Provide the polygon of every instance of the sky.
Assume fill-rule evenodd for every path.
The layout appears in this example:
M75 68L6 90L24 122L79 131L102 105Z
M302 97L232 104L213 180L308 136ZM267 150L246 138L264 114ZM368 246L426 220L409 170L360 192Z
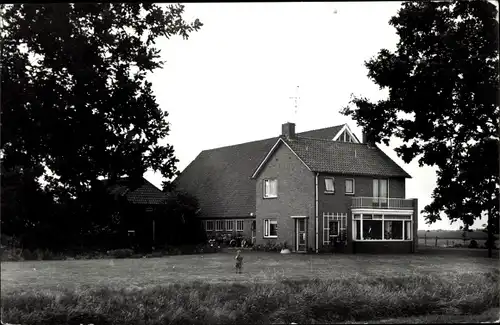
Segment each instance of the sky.
M204 26L187 40L177 37L157 41L166 65L149 76L160 107L168 112L172 130L165 141L174 146L176 156L179 160L177 168L181 171L203 150L279 136L283 122L293 121L298 132L347 123L353 132L361 139L361 130L353 120L340 114L340 109L348 104L351 94L361 95L373 100L383 99L388 94L380 89L368 77L364 62L377 54L382 48L395 49L398 38L393 27L388 24L389 19L398 12L401 2L386 2L254 3L186 3L184 18L189 21L199 18ZM427 166L420 167L416 160L406 165L392 150L402 143L394 138L388 147L379 143L380 148L412 176L406 183L406 198L418 198L420 210L431 202L431 195L436 183L436 168ZM431 225L427 225L423 216L419 214L419 229L458 229L461 223L451 223L446 217ZM160 188L162 180L161 175L148 171L144 176ZM294 104L290 97L295 96L298 85L300 98L297 113L293 114ZM481 226L485 221L477 220L473 227Z

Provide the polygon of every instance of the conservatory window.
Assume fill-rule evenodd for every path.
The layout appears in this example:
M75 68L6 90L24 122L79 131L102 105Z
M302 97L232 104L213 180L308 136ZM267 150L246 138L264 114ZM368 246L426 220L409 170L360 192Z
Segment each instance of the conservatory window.
M353 239L358 241L363 240L388 240L386 241L395 240L411 240L412 236L412 217L408 215L391 215L369 214L355 214L353 217Z

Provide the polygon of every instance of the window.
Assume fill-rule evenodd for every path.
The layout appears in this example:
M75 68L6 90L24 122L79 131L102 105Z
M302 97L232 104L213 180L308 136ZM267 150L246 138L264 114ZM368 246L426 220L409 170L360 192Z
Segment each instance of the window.
M381 240L382 238L382 222L377 220L363 220L363 239L372 240L376 239Z
M354 142L350 134L346 131L345 131L339 136L338 141L347 142Z
M334 178L325 178L325 192L330 193L334 193L335 189L334 182Z
M214 229L214 222L212 221L206 221L206 231L213 231Z
M216 220L216 231L223 231L224 224L224 220Z
M277 180L275 179L267 179L265 180L264 181L264 198L273 198L277 197Z
M346 179L345 182L345 194L354 194L354 179Z
M347 223L347 214L343 213L323 213L323 245L329 245L333 241L337 239L343 240L347 239L346 227Z
M233 220L226 220L226 231L232 231L233 229L233 224L234 224Z
M264 237L267 238L277 238L277 220L267 219L265 219L264 222Z
M353 216L353 238L356 240L411 240L412 217L407 215L377 215L365 214L361 215L357 214Z
M243 231L244 229L244 221L242 220L237 220L236 223L236 230L239 231Z
M403 238L403 221L384 221L384 231L385 229L384 235L384 239L397 239L402 240Z
M386 179L373 179L373 206L376 207L386 207L388 202L388 180Z

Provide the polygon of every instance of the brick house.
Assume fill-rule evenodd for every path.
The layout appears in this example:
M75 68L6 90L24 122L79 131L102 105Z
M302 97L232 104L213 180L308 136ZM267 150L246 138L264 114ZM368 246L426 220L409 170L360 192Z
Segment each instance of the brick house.
M327 128L299 133L295 133L295 123L284 123L282 127L282 134L278 137L204 151L183 171L176 181L179 187L198 197L207 236L226 233L240 234L259 246L268 243L286 243L294 252L319 252L333 247L346 252L415 252L417 247L418 203L416 199L405 199L405 179L412 177L386 155L374 144L359 141L346 124Z

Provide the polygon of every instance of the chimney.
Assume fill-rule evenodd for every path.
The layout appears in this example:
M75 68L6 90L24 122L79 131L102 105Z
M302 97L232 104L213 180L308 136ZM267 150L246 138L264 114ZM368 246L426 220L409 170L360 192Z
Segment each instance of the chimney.
M295 137L295 124L290 122L288 122L282 125L282 136L286 137L288 139L294 139Z

